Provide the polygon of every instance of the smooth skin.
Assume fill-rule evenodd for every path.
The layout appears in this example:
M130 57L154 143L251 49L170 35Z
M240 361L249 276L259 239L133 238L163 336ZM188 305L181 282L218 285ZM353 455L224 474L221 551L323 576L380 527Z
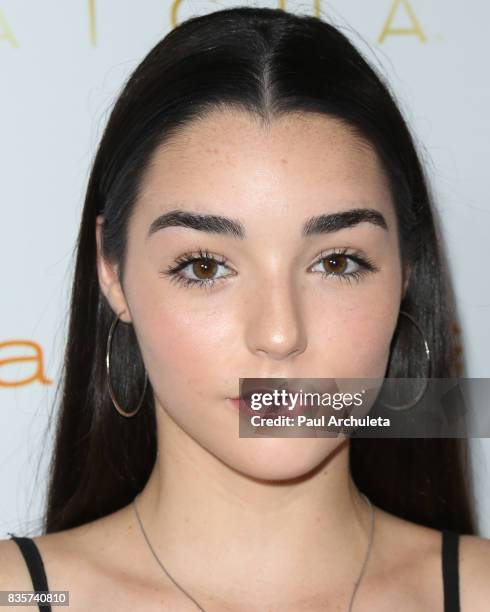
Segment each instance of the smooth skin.
M134 327L156 402L158 446L157 462L139 499L140 514L153 547L170 573L209 612L306 612L346 610L366 552L371 512L351 479L348 466L349 438L239 438L238 414L230 399L239 395L239 378L383 378L409 272L401 266L394 207L376 152L337 119L311 114L295 114L276 120L267 129L246 112L220 111L191 126L155 153L130 223L125 275L121 282L116 265L102 258L100 244L102 216L96 220L99 284L114 312ZM130 505L113 514L74 529L35 538L44 560L50 589L70 589L70 610L172 610L183 612L198 609L169 580L150 553ZM442 611L441 533L376 509L376 529L370 561L354 602L355 611ZM462 612L489 610L490 541L476 536L460 537L460 576ZM242 222L246 233L244 239L182 227L167 227L147 236L155 218L172 210L221 215ZM329 234L302 237L301 230L308 217L366 207L382 213L388 229L367 222ZM26 567L14 542L0 542L0 589L31 589ZM339 269L323 263L332 251L343 248L372 262L375 268L347 281L334 273ZM206 278L197 264L189 263L179 274L189 279L215 278L214 286L184 285L168 274L182 255L198 256L201 248L220 261ZM348 273L363 269L347 257L340 268Z

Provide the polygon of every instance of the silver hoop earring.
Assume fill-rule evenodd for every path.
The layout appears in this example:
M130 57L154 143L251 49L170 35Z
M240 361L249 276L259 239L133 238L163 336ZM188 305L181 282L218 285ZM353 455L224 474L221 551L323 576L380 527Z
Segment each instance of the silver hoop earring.
M423 387L413 400L404 404L398 405L392 405L387 403L380 399L379 402L386 407L391 409L401 411L410 408L418 403L426 391L427 387L427 380L430 376L431 372L431 353L425 336L420 326L414 318L408 313L400 309L400 314L405 315L412 322L422 338L426 355L427 369L427 375L425 378L425 383Z
M116 400L112 387L110 375L110 356L113 333L116 326L119 321L119 318L122 312L115 316L110 329L107 342L106 357L106 361L107 383L111 399L115 408L122 416L131 417L135 415L139 410L142 404L146 392L148 377L145 369L145 380L143 392L137 407L134 411L130 412L125 411Z

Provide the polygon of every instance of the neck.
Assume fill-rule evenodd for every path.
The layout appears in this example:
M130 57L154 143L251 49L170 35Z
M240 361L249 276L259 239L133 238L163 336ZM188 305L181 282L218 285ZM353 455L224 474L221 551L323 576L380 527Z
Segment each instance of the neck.
M180 585L192 585L192 592L219 593L223 591L223 584L232 585L235 591L255 597L260 593L261 601L277 603L279 595L286 601L298 600L307 593L322 593L331 597L335 593L343 593L342 600L353 590L367 552L372 520L371 508L355 486L349 473L349 440L344 440L314 472L300 478L282 481L259 480L235 471L190 438L168 417L160 427L157 459L149 480L137 500L139 513L146 533L155 553L172 576Z

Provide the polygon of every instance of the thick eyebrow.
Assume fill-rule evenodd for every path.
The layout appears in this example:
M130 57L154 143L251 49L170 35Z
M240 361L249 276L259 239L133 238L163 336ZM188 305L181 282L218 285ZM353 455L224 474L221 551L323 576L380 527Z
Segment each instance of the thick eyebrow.
M303 236L309 236L317 234L331 233L341 229L353 227L363 222L367 222L378 226L388 231L388 226L385 218L382 213L375 209L363 208L355 208L345 211L339 212L312 217L305 222L303 229Z
M227 235L241 239L246 238L246 231L244 225L238 220L218 215L197 213L185 210L172 210L156 218L150 225L147 238L162 229L175 226L185 227L196 230L211 233ZM367 222L388 230L387 223L382 213L374 209L364 208L355 208L349 210L311 217L307 219L303 227L302 235L306 237L319 234L326 234L335 232L341 229L353 227L363 222Z

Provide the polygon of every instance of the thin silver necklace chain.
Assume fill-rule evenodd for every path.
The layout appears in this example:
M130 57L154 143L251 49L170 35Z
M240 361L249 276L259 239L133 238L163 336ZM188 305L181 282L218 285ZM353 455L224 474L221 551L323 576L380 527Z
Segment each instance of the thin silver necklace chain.
M361 494L371 508L371 523L368 547L360 573L353 590L348 608L348 612L352 611L354 599L359 586L364 575L371 552L375 525L375 509L369 498L365 494L361 492ZM153 548L144 529L137 507L136 500L139 494L133 499L134 510L143 535L151 552L158 563L168 577L182 593L184 593L196 606L201 612L207 612L183 587L181 587L169 573L160 560Z

